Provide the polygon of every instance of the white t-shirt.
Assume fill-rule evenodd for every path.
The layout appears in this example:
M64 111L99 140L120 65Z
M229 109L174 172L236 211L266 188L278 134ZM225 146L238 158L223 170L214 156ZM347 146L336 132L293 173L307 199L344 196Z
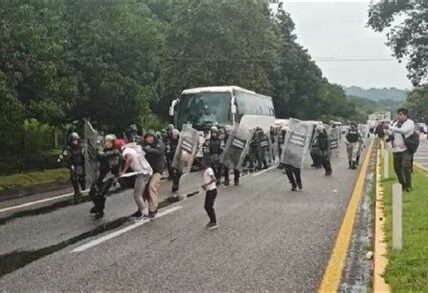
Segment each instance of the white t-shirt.
M408 137L414 133L415 127L414 123L411 119L407 119L401 126L402 127L398 127L398 122L395 122L389 131L394 135L394 139L392 143L393 150L391 150L395 153L398 152L402 152L407 150L405 143L404 137Z
M132 160L130 166L134 172L142 173L143 174L150 175L152 174L152 170L149 164L145 158L143 153L138 152L136 149L130 147L126 147L122 152L122 156L126 159L127 156L131 156Z
M204 183L207 184L210 182L212 181L212 177L216 177L215 176L213 169L210 167L205 170L203 175L204 179ZM208 185L207 185L206 190L208 190L208 191L216 189L216 183L214 182Z

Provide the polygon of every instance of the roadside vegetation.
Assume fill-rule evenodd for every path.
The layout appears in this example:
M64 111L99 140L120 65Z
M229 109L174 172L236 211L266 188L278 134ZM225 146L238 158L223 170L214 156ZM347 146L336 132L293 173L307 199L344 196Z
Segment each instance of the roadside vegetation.
M0 192L4 190L9 189L25 187L38 184L43 184L60 182L60 183L69 181L69 173L68 169L57 169L49 170L38 172L34 172L18 174L4 176L0 176Z
M428 174L421 170L415 167L413 175L413 191L410 193L403 193L403 250L397 251L392 249L392 185L397 182L391 158L390 165L390 179L383 180L384 192L385 215L386 217L385 229L388 245L388 256L389 262L384 276L387 283L390 285L393 292L428 292L428 198L427 194L428 186Z

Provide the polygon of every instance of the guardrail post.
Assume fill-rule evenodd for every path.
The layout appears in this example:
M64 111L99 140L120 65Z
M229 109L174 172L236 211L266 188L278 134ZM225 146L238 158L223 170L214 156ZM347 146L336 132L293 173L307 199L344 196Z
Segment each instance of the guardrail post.
M402 185L398 183L393 184L392 193L392 243L393 249L402 250Z
M383 175L384 179L388 179L389 177L389 154L388 150L384 150L383 155L383 163L384 161L383 168Z

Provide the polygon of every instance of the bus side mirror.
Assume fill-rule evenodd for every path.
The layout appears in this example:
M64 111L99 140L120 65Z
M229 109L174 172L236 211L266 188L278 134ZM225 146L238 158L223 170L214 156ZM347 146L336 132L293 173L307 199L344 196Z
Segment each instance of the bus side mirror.
M169 116L172 116L170 117L174 116L175 112L175 106L178 104L179 100L180 99L174 99L171 103L171 105L169 109Z

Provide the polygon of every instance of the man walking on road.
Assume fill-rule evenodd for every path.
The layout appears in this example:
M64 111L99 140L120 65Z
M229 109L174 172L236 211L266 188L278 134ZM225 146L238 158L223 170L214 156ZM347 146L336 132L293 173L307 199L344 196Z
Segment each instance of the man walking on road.
M385 128L390 130L390 132L393 136L392 143L392 147L394 163L394 168L399 182L402 186L402 188L408 192L410 192L412 188L411 175L411 167L412 155L408 149L405 139L409 137L414 133L415 129L415 125L413 121L409 118L409 114L407 108L401 108L397 110L397 116L398 120L390 127L386 123Z
M144 142L145 144L143 149L146 153L145 157L153 170L153 174L149 182L149 192L150 196L149 203L149 215L152 219L156 215L157 211L161 176L165 168L164 147L157 139L154 131L150 130L144 137Z

